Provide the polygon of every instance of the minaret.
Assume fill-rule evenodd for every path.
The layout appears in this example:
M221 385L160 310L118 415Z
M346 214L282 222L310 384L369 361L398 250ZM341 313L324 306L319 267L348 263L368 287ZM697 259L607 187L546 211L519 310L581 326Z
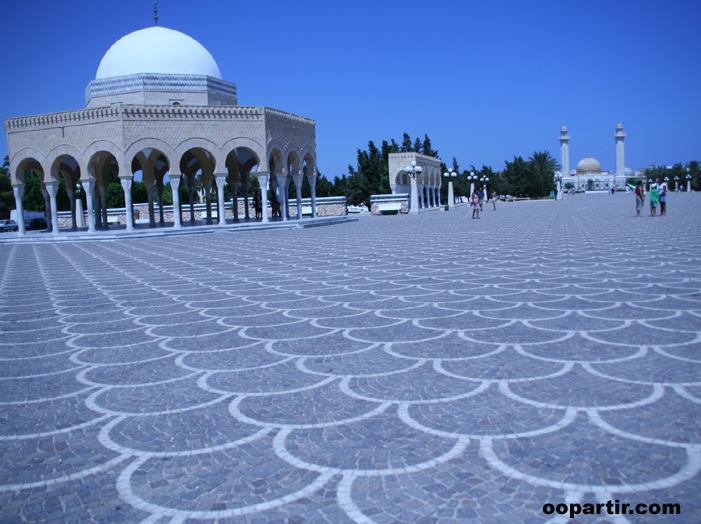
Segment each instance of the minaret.
M616 177L625 177L625 164L624 141L626 135L623 131L623 127L620 121L616 127L616 132L614 135L616 147Z
M570 177L570 171L569 148L569 144L570 136L567 135L567 129L564 125L561 130L561 134L559 138L561 145L561 171L563 177Z

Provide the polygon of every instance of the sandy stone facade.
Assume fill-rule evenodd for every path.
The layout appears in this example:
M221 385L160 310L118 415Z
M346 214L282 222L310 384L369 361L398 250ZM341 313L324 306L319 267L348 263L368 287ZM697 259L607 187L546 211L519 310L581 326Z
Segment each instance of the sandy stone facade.
M233 189L242 184L244 194L248 196L250 176L258 177L263 193L250 198L265 202L268 188L272 190L282 210L282 221L297 215L286 196L293 181L300 200L303 176L307 176L311 189L311 216L316 216L316 149L314 120L262 106L239 106L236 85L215 77L186 71L182 74L151 71L133 73L127 68L132 61L140 67L139 56L115 56L118 43L139 37L139 45L166 36L194 55L209 57L203 69L218 71L211 56L195 41L179 32L160 28L149 28L126 36L109 50L98 69L124 70L130 74L92 80L86 90L86 109L7 119L5 125L8 141L11 175L17 206L20 234L24 234L22 199L26 174L31 170L41 178L48 216L56 235L59 231L56 197L60 176L64 177L72 208L71 228L76 230L75 199L80 185L87 196L88 231L109 227L106 196L110 173L116 173L122 185L127 209L132 207L131 191L134 174L140 172L149 197L147 217L151 226L166 221L162 201L164 183L171 183L175 207L179 206L180 183L186 184L192 202L196 186L195 177L201 176L205 192L207 223L225 224L224 185L227 180ZM238 220L240 212L248 219L251 205L247 196L242 209L234 208L232 220ZM153 63L172 62L179 63L181 58L158 55ZM218 213L212 213L212 191L217 191ZM134 220L126 213L126 230L134 229ZM173 227L181 227L181 217L177 213L172 217ZM268 213L262 213L262 221L268 221Z
M440 159L434 157L411 152L391 153L389 157L389 168L390 188L393 194L410 194L409 202L418 197L418 209L433 208L439 207L440 203L441 174L440 169ZM413 163L422 169L418 177L413 178L404 170Z

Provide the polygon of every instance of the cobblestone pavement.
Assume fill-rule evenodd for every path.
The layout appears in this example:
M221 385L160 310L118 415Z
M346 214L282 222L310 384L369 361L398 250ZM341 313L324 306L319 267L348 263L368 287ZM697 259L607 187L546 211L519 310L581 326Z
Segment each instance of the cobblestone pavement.
M681 515L580 516L578 522L701 522L701 194L671 194L667 218L635 218L632 195L580 195L563 201L505 203L486 207L480 220L470 220L467 207L415 216L363 217L357 222L322 228L69 244L0 247L0 522L283 523L514 523L567 522L569 517L543 514L544 503L680 503Z

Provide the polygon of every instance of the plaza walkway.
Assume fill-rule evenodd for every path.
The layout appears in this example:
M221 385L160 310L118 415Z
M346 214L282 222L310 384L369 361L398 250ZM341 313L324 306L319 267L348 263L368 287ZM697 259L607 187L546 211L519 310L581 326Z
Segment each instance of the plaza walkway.
M257 523L520 523L569 522L554 509L595 507L610 500L629 507L679 504L681 515L578 515L576 522L701 523L701 194L670 194L667 218L635 218L632 195L577 195L564 201L501 203L471 221L467 207L415 216L360 217L359 221L320 228L221 233L119 241L0 246L0 522Z

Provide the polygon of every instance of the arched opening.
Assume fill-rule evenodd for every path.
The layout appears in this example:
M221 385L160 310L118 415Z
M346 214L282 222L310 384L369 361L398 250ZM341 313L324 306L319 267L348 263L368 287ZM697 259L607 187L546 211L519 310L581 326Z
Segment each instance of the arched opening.
M64 154L57 157L52 164L51 172L57 174L59 180L59 184L56 198L58 211L71 211L71 229L74 230L85 227L87 222L85 215L86 196L79 181L81 175L79 163L76 158L68 154Z
M271 176L269 199L271 203L273 218L283 218L284 214L285 196L284 187L280 187L284 182L283 176L285 175L284 162L281 154L278 149L272 149L269 160L269 168Z
M251 178L251 173L257 170L259 163L258 157L253 151L246 147L238 147L231 150L226 157L227 181L228 190L226 192L226 198L232 200L232 204L234 221L238 221L242 213L247 221L250 217L249 206L249 197L257 216L259 213L256 207L257 202L259 208L261 200L260 189L260 185L256 177Z
M49 230L51 215L49 197L44 184L45 178L43 168L38 160L32 157L27 157L20 162L13 175L18 185L22 187L21 203L17 201L16 208L22 212L17 215L18 224L26 230Z
M109 228L108 207L124 207L124 192L119 180L119 165L114 155L108 151L98 151L92 155L88 163L88 177L96 182L92 196L91 194L86 195L87 198L94 198L94 211L95 227L98 229L105 229Z
M180 171L185 178L185 185L178 184L178 188L179 194L177 199L173 198L174 213L181 213L181 207L184 203L188 204L190 212L190 221L193 225L196 221L194 204L199 201L205 189L205 184L209 185L210 191L214 175L215 162L214 157L210 151L200 147L195 147L188 150L181 156L179 165ZM212 224L212 211L211 201L207 207L207 223ZM175 191L175 187L171 187L171 191ZM179 205L176 211L176 201Z
M132 201L136 204L148 203L148 227L156 227L155 206L157 202L159 214L159 225L165 225L163 205L172 205L172 193L168 192L169 198L164 201L165 178L170 169L168 159L164 153L154 148L146 148L137 152L132 159L131 168L134 178L132 186ZM139 215L138 224L147 221Z

